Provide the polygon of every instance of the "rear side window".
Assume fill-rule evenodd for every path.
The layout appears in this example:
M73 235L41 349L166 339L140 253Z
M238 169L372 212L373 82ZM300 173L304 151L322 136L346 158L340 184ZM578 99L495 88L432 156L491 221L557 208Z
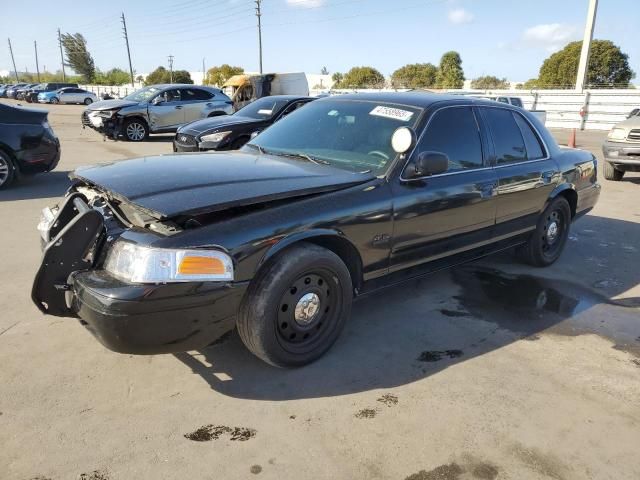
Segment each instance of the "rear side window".
M517 97L511 97L511 104L518 107L523 108L523 104L521 99Z
M499 108L488 108L484 107L483 111L491 130L492 136L494 142L497 165L515 163L527 160L527 158L524 140L520 130L510 110Z
M186 89L182 91L182 101L197 100L208 100L212 98L212 94L206 91L198 89Z
M519 114L513 113L513 115L524 139L527 153L527 158L530 160L534 160L544 158L544 153L542 145L536 133L532 129L529 123Z
M482 147L479 130L474 113L471 107L452 107L437 111L429 124L426 131L416 149L416 153L427 151L434 151L446 154L449 159L449 171L456 171L483 167Z

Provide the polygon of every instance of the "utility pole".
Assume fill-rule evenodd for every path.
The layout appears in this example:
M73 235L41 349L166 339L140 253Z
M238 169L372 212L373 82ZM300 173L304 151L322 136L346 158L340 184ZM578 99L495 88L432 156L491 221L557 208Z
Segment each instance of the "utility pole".
M130 50L127 31L126 23L124 14L122 11L121 19L123 26L123 34L125 39L127 51L130 70L131 80L132 87L135 87L134 80L134 74L133 72L131 59Z
M255 0L256 6L256 14L258 22L258 30L259 52L259 71L261 75L263 73L262 46L261 22L261 0Z
M593 33L596 16L597 6L598 0L589 0L589 5L582 46L576 83L575 90L578 91L582 91L587 77L589 59L590 55L591 42L593 37Z
M205 85L206 81L206 77L205 62L205 58L203 58L202 61L202 68L203 76L202 85Z
M38 58L37 41L34 41L35 57L36 63L37 77L39 83L40 81L40 73L39 69Z
M14 72L17 84L19 81L18 74L12 49L10 38L8 38L8 43L11 57L13 66L14 68Z
M173 83L173 63L174 57L173 55L169 55L168 57L168 61L170 70L170 83Z
M62 45L61 34L59 27L58 30L58 39L60 51L61 58L62 72L63 82L67 81L66 80L65 67L63 51Z

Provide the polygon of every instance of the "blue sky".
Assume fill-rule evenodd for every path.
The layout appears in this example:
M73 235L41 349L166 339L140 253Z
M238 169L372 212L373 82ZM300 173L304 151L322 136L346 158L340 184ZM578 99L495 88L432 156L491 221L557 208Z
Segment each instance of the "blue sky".
M263 42L265 71L304 71L317 74L324 65L332 72L345 71L355 65L372 65L387 75L406 63L429 62L437 64L442 53L451 49L460 52L467 79L489 74L517 81L535 77L544 58L570 41L582 38L588 0L263 0ZM56 38L58 26L64 32L81 32L87 39L98 68L127 67L126 50L121 33L120 12L124 10L129 30L134 70L145 74L159 65L167 65L167 55L174 54L174 69L201 70L203 56L208 66L226 63L243 66L247 71L256 71L258 67L256 20L253 0L112 0L108 2L58 0L54 3L35 0L29 3L27 16L23 6L3 7L0 31L11 38L18 70L35 71L33 40L38 41L40 66L50 71L58 69L60 61ZM637 37L640 14L637 0L600 0L594 37L613 41L629 54L631 66L640 77L640 42ZM0 51L0 70L10 70L11 61L6 44Z

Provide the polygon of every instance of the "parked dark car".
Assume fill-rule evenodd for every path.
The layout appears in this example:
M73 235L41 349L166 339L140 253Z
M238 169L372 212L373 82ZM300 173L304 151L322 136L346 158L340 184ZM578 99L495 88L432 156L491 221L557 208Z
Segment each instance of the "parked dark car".
M595 156L585 151L559 148L550 133L532 114L510 105L484 100L414 91L405 93L354 94L316 100L271 126L238 151L148 157L79 169L72 175L76 182L58 208L44 210L40 228L45 244L42 264L33 283L32 299L45 314L80 318L101 343L115 351L142 354L183 351L203 347L236 326L247 348L273 366L296 366L311 362L331 347L348 319L353 298L394 283L517 245L524 260L537 267L555 263L566 244L571 222L591 209L600 195Z
M179 128L173 142L173 148L175 152L187 152L213 150L237 150L250 140L251 135L259 132L314 99L315 98L306 96L280 95L261 98L245 106L234 114L203 119L185 125Z
M16 88L14 95L15 99L18 100L24 100L26 92L27 92L32 88L38 85L39 84L27 84L17 89Z
M16 83L18 84L11 85L6 89L5 94L6 98L10 98L14 99L18 89L28 84L24 83Z
M56 91L63 88L68 87L78 88L78 84L76 83L49 82L40 84L28 90L25 94L25 100L30 103L34 103L38 102L38 93L51 92Z
M0 189L8 187L18 175L27 175L49 171L55 168L60 158L60 143L49 124L47 120L48 111L31 109L0 104Z

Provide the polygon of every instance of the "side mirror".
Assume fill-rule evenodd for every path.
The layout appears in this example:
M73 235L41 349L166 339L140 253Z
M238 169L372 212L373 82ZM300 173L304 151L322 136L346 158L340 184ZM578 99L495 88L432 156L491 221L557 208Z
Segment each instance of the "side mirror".
M430 151L420 152L413 164L409 165L408 170L411 177L421 177L434 175L444 173L448 170L449 165L449 160L447 155L441 152ZM409 171L410 168L414 171Z

